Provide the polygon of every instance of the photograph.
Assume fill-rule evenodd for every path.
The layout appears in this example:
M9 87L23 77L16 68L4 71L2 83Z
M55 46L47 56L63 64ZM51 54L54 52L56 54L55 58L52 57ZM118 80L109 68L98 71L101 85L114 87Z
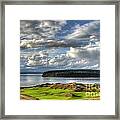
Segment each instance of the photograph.
M100 100L100 20L20 20L20 100Z

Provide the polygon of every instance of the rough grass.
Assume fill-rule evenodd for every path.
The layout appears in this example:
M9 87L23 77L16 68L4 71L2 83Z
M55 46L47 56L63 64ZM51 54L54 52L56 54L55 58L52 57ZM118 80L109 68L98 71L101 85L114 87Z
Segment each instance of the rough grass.
M89 99L87 100L96 99L100 99L100 93L98 92L74 92L73 90L65 89L66 90L62 89L55 89L47 87L35 87L31 88L25 88L20 90L20 94L23 95L29 96L32 97L37 100L43 100L41 99L52 100L69 100L84 99Z

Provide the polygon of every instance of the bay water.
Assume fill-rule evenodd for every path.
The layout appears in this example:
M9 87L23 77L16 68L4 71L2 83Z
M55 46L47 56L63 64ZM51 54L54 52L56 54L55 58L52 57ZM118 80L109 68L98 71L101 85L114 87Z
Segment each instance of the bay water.
M20 77L20 87L31 86L42 84L47 83L71 83L75 82L85 84L92 84L96 83L98 84L100 83L100 79L99 77L97 78L82 78L78 77L77 79L77 77L73 78L59 77L42 77L42 74L36 74L38 75L34 74L21 74Z

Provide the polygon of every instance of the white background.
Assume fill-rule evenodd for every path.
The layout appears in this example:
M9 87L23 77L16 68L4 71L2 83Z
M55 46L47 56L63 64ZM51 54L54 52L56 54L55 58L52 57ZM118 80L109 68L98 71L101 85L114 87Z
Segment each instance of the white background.
M7 5L5 7L5 114L8 115L114 115L115 113L115 6L113 5L68 5L70 6L62 5ZM26 100L20 100L20 43L20 20L58 20L100 20L100 40L101 44L100 49L100 65L101 75L100 79L101 89L100 100L67 100L69 101L63 100Z

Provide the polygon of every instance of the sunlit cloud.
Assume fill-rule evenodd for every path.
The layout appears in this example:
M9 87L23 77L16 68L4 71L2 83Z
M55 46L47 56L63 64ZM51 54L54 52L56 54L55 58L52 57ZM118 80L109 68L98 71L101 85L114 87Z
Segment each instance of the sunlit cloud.
M31 39L35 38L33 39L38 39L43 38L50 39L54 37L56 32L58 32L61 28L63 26L66 24L66 21L61 20L60 22L60 20L56 21L48 20L21 20L20 22L21 38L22 39L27 38Z
M94 34L96 34L96 30L100 28L100 21L99 20L97 21L93 21L89 23L87 23L83 25L81 25L77 24L74 28L74 29L73 33L67 35L66 38L67 39L76 39L84 37L89 37L89 35Z
M77 22L77 24L72 24L73 21L69 21L69 26L67 21L63 20L21 20L20 25L20 49L21 47L20 56L20 62L21 70L25 70L26 71L30 70L30 69L35 71L39 70L40 71L44 71L49 69L99 69L100 67L100 21L94 20L96 21L87 21L83 24L81 26L81 21ZM59 32L61 36L59 38Z

